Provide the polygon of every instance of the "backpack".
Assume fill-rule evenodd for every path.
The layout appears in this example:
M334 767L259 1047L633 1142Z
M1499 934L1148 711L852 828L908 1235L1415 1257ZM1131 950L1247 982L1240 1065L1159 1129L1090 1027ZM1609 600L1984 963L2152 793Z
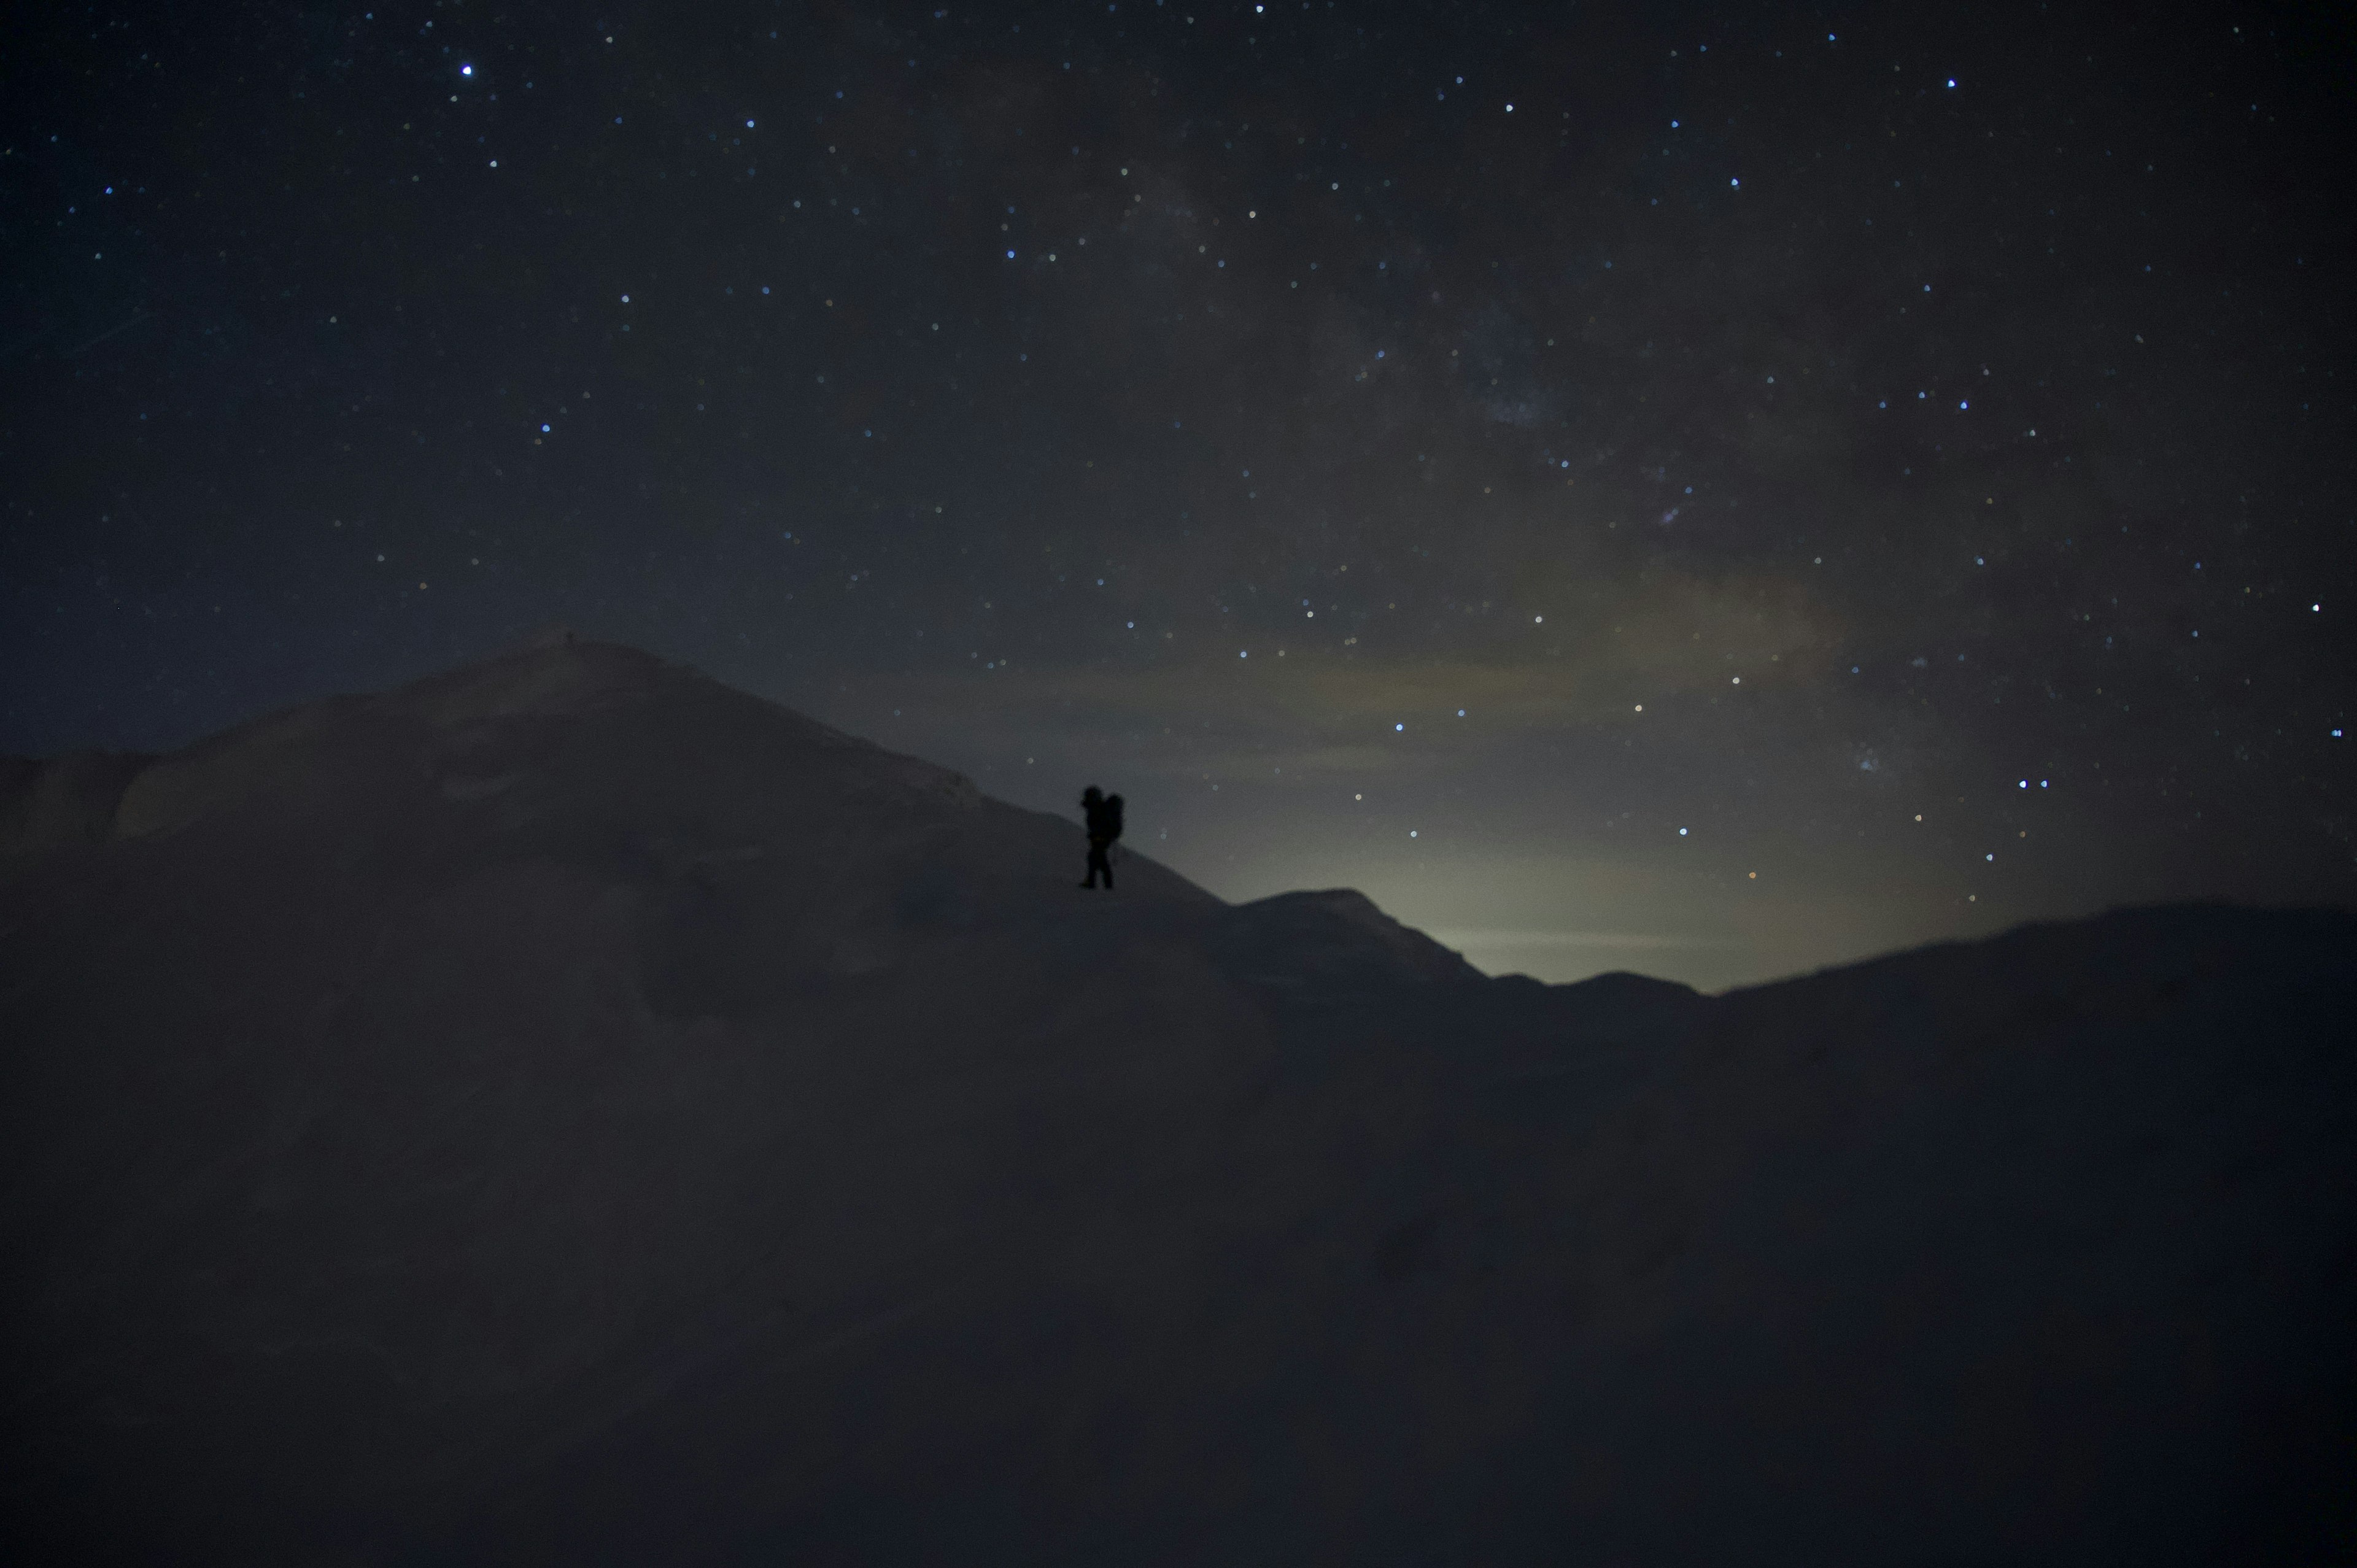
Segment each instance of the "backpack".
M1117 841L1122 835L1124 799L1118 793L1106 797L1104 801L1105 820L1109 832L1108 837Z

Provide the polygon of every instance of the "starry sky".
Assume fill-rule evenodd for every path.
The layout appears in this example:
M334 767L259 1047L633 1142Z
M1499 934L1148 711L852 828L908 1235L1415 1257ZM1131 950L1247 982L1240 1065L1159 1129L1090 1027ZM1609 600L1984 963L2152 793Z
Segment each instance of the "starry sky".
M2357 886L2348 702L2357 554L2352 371L2351 27L2337 6L2086 6L1278 4L416 3L48 6L17 24L0 100L0 751L167 747L286 703L386 684L503 649L551 624L637 644L1068 814L1085 782L1126 795L1130 842L1227 897L1349 884L1490 968L1564 980L1625 967L1718 987L2030 919L2167 898L2351 903Z

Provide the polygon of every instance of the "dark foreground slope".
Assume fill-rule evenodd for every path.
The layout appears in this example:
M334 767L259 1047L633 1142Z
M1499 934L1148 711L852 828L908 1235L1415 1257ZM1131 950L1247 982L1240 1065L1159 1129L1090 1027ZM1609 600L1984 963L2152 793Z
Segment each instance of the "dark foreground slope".
M16 766L0 792L0 1549L14 1559L373 1562L2169 1562L2347 1559L2357 1543L2357 1203L2351 916L2182 908L2025 930L1715 999L1624 975L1563 989L1484 979L1351 894L1299 895L1234 908L1139 859L1114 897L1078 893L1079 830L629 650L585 646L522 654L387 694L301 708L169 757Z

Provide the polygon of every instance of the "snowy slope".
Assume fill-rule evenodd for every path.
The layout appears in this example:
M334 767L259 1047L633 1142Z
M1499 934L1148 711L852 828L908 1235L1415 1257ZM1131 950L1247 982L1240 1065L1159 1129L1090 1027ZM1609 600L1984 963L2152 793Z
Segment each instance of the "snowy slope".
M1625 975L1560 988L1487 979L1347 891L1231 906L1135 856L1114 898L1076 891L1081 830L629 649L535 649L382 695L306 705L163 758L66 758L0 770L0 1509L18 1555L72 1562L117 1552L292 1561L2213 1561L2257 1543L2297 1558L2352 1540L2353 1374L2352 916L2175 908L2014 932L1714 999Z

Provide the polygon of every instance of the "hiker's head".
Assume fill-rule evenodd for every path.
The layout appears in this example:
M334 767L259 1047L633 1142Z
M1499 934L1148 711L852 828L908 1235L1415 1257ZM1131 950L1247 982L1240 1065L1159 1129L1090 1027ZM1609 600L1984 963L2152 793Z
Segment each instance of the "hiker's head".
M1104 799L1099 787L1092 785L1085 789L1082 799L1084 805L1092 805L1100 802Z

